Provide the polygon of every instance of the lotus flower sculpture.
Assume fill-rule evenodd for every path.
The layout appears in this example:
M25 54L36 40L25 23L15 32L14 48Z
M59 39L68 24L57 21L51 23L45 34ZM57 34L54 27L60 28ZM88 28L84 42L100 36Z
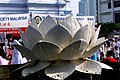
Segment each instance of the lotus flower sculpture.
M86 26L81 26L81 25L73 16L69 16L67 17L62 21L58 23L54 19L49 16L47 16L41 23L39 27L36 26L34 21L28 26L26 31L24 35L19 29L20 35L24 44L24 46L16 45L15 46L22 54L24 56L31 62L26 63L22 72L22 75L25 76L29 75L43 69L45 70L45 74L50 77L56 79L62 80L69 76L70 75L76 70L81 72L93 74L101 74L101 69L104 68L108 69L112 69L112 68L103 63L92 60L86 59L95 53L104 43L105 42L105 38L104 37L100 38L98 38L100 27L96 30L95 30L93 26L85 25Z

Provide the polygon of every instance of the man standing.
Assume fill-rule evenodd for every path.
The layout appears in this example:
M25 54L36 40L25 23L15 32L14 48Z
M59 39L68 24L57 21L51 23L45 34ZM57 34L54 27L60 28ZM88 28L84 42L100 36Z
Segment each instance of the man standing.
M113 43L112 49L113 48L115 60L116 58L118 60L119 59L120 47L120 42L118 41L118 37L113 38L115 39Z

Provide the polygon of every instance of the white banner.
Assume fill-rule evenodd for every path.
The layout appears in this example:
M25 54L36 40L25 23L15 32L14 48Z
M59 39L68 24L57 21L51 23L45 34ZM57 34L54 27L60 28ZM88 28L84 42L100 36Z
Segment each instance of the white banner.
M82 27L83 26L87 24L91 26L95 26L95 17L93 16L79 16L75 18L81 23Z
M86 24L91 26L95 26L95 17L93 16L76 16L75 18L80 22L82 26L86 25ZM61 20L61 21L65 19L67 16L60 16L50 15L52 18L59 20ZM33 19L35 16L39 16L43 19L45 19L46 16L49 16L47 15L43 15L37 14L33 14Z
M28 22L29 14L0 14L0 28L14 28L23 27L27 27L28 26Z

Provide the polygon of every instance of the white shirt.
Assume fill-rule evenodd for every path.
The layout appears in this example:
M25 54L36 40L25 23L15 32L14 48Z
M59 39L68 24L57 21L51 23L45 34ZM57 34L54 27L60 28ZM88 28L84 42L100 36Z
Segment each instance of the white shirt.
M14 47L13 46L12 55L12 59L11 64L22 64L28 61L27 60L26 58L22 58L22 56L20 52ZM12 44L12 45L16 44L21 45L17 40L14 40Z
M115 48L115 46L119 46L117 47L120 48L120 42L113 42L113 48Z

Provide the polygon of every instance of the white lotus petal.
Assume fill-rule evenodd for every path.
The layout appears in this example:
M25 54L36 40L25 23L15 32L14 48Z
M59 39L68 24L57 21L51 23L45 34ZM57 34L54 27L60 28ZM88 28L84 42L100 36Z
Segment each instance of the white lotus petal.
M63 20L61 24L68 29L71 33L72 37L74 36L77 31L81 28L81 26L77 20L72 16L71 15L69 16L64 20Z
M52 42L58 45L62 48L64 48L68 45L69 45L72 39L72 37L67 29L66 29L60 25L58 25L56 26L50 30L48 32L46 35L44 40Z
M33 27L29 25L25 33L26 37L27 41L28 40L31 47L32 50L32 48L36 43L37 42L43 39L43 37L41 33L36 29Z
M95 44L97 40L99 34L100 28L101 27L100 25L95 33L95 35L93 39L88 47L88 49L91 49Z
M59 55L61 60L72 60L77 59L83 54L86 49L88 44L87 43L85 40L81 39L81 40L75 42L71 44L65 48L61 51L60 55Z
M30 50L27 48L23 46L19 45L14 45L17 50L21 52L21 54L27 58L29 60L36 60L37 59L31 51L32 50Z
M86 60L80 59L81 60L76 60L76 63L75 61L73 62L76 66L75 70L85 73L94 74L101 74L101 70L102 70L100 65L95 62L90 60Z
M28 67L33 66L33 64L37 61L30 61L26 63L22 66L16 69L9 73L13 73L21 69Z
M79 29L73 38L73 42L77 41L81 39L83 39L87 41L89 44L91 37L91 27L87 25L85 25L85 26Z
M92 41L96 33L95 32L95 28L97 27L92 26L88 26L91 27L92 31L91 29L91 35L92 33L91 37L91 41Z
M73 63L62 61L61 62L59 61L57 62L56 62L50 66L45 70L45 74L50 77L54 79L61 80L63 80L70 75L75 71L75 65Z
M59 58L58 55L59 54L61 50L60 47L59 47L56 45L51 43L45 42L38 42L33 48L32 52L33 52L38 59L45 61L50 61L55 60Z
M94 61L97 63L102 67L100 68L109 69L113 69L113 68L105 64L98 61Z
M57 25L57 23L52 17L48 16L41 22L39 29L40 31L43 35L44 37L48 31L52 28Z
M20 36L23 42L24 46L28 48L29 50L29 46L30 46L27 40L26 39L25 35L24 35L20 29L18 29L18 30L20 34Z
M102 37L98 39L97 40L94 46L93 47L100 44L105 42L105 40L106 42L105 37Z
M99 51L99 48L103 45L105 41L104 38L99 38L97 42L96 40L96 45L92 48L84 53L84 54L79 57L81 58L86 58L92 56L98 49Z
M22 71L22 75L25 76L29 75L38 71L40 71L40 70L45 68L51 64L52 63L48 62L38 61L39 62L34 62L36 63L32 66L30 66L26 68Z
M82 24L78 21L77 21L79 24L81 29L82 26L83 28Z

